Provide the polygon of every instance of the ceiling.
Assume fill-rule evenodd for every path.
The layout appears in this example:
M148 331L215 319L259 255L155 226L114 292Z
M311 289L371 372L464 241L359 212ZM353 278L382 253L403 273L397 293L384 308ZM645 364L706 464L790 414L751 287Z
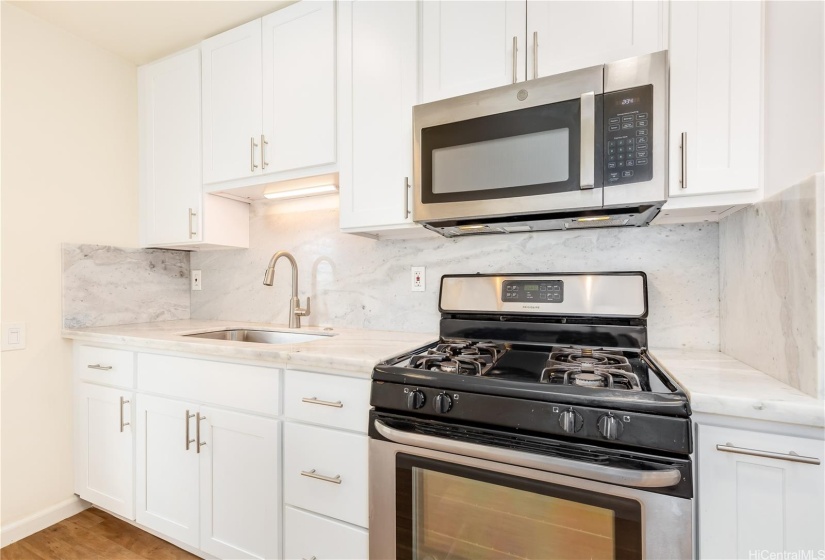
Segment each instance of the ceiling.
M60 0L53 1L19 0L11 3L53 24L139 65L152 61L198 43L204 39L242 24L291 4L295 0L225 1L173 0L139 1L129 0L89 1Z

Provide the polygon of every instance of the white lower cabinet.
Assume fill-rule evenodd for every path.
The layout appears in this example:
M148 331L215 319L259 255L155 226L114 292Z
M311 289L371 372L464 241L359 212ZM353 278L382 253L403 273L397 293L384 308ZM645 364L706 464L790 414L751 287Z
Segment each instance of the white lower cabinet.
M699 424L697 437L698 483L697 501L698 511L698 557L711 559L788 558L784 554L806 551L815 555L825 549L825 508L821 499L825 491L825 444L822 440L773 434L745 429Z
M105 387L80 382L76 390L75 401L76 427L75 438L75 492L82 498L128 519L135 520L134 497L134 446L132 412L133 393L129 390Z
M307 560L311 558L318 560L363 560L369 557L368 532L363 529L305 511L286 506L285 511L285 534L284 555L287 560Z

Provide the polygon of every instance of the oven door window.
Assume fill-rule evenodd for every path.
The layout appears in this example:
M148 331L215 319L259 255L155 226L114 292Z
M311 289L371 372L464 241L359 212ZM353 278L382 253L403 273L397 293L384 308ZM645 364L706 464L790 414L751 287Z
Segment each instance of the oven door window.
M509 558L542 560L583 558L594 559L642 559L641 505L633 500L407 455L399 454L396 460L396 549L398 560L476 560Z
M580 190L580 168L581 136L580 99L533 107L426 128L421 130L422 156L422 203L436 203L485 200L549 194ZM598 96L596 107L596 126L600 128L602 99ZM594 146L595 153L599 155L601 151ZM596 131L595 138L600 138L600 131Z

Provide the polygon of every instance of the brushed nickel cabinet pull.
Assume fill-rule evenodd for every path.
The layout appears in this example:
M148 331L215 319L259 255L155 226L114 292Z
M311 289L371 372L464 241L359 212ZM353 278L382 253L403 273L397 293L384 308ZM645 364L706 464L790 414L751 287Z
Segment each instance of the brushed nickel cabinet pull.
M342 401L334 401L336 402L320 400L314 397L308 397L310 398L304 397L306 398L302 398L302 402L310 404L314 404L338 408L344 407Z
M258 166L255 162L255 149L259 146L255 141L255 137L250 137L250 168L251 172L254 172Z
M307 559L303 557L302 556L302 560L317 560L316 557L317 556L312 555L314 556L312 556L308 559Z
M404 177L404 186L403 190L404 200L404 204L403 206L404 210L403 219L406 220L410 216L409 199L409 194L411 187L409 181L409 177Z
M538 32L534 30L533 37L533 77L534 79L538 78Z
M92 369L107 371L111 370L114 368L111 366L104 366L99 363L97 364L91 364L87 365L87 368Z
M206 442L200 441L201 437L200 432L200 425L201 421L206 419L206 417L202 416L198 413L196 413L196 435L197 445L196 452L199 454L201 451L201 447L207 445Z
M513 58L512 62L513 66L512 77L512 82L514 85L517 81L517 70L518 64L517 60L518 46L518 40L517 36L513 36Z
M681 153L681 172L680 181L682 190L687 188L687 132L681 132L681 143L680 147Z
M125 426L130 426L130 422L124 422L124 404L129 404L131 400L126 400L122 395L120 398L120 432L123 433Z
M190 411L187 409L185 412L185 442L186 440L185 448L187 452L190 448L190 444L195 442L195 440L190 438L190 419L196 416L194 414L190 414Z
M192 239L195 235L196 237L196 233L193 226L194 221L193 218L198 214L191 208L188 209L189 213L189 238Z
M262 170L267 168L268 164L266 160L266 146L268 146L268 142L265 138L265 135L261 134L261 160Z
M317 474L315 469L308 471L301 471L300 475L304 476L336 484L341 484L342 480L340 475L336 475L335 477L328 477L323 475Z
M728 442L725 445L719 444L715 446L718 451L775 459L814 465L821 465L820 460L814 457L801 456L791 450L788 454L744 448L735 446Z

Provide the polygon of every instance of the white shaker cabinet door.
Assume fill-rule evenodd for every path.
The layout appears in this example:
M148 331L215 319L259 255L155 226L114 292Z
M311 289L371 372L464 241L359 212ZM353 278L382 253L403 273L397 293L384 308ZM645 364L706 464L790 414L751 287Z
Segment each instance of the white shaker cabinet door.
M757 552L765 557L780 557L786 551L825 551L825 510L822 500L825 489L825 443L821 440L809 439L715 426L699 425L697 441L698 473L698 490L699 558L753 558ZM817 460L819 464L798 462L799 457ZM773 456L758 456L762 452Z
M119 389L109 388L80 382L76 395L75 490L80 497L94 504L131 520L135 520L134 501L134 445L132 411L133 393Z
M137 458L136 472L137 482L137 522L162 534L194 547L198 547L199 483L199 459L196 442L196 406L183 402L140 394L136 396Z
M760 180L759 166L762 76L762 3L753 1L670 2L670 122L669 185L671 197L757 190Z
M191 49L158 62L140 67L138 72L139 83L141 242L144 247L168 244L202 241L201 99L201 61L199 49Z
M201 43L202 59L203 156L203 183L212 183L248 177L261 172L260 146L262 121L261 19L255 20L206 40Z
M385 2L355 1L339 3L339 92L343 116L340 171L340 224L342 229L367 228L411 223L408 184L412 183L412 108L417 100L417 8L414 2Z
M524 80L526 47L525 36L525 1L494 1L429 0L421 3L422 17L421 49L422 55L422 102L428 102L492 88Z
M336 156L336 139L335 4L330 1L303 2L275 12L262 19L263 54L263 158L261 162L263 173L278 172L333 163Z
M201 526L200 549L221 558L251 558L270 559L279 557L280 497L279 424L277 420L210 408L202 408L200 433L202 444L200 454L200 522Z
M597 1L567 1L527 0L527 80L602 64L613 61L658 51L664 48L663 3L659 1L641 0Z

